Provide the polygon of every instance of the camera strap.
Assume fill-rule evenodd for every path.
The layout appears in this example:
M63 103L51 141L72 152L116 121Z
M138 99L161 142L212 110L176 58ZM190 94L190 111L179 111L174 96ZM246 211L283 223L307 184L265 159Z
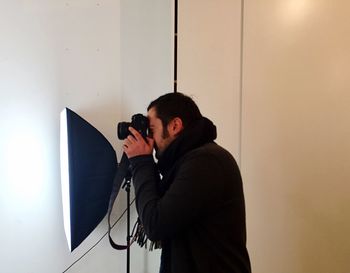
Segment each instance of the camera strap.
M119 192L123 182L127 176L129 171L129 166L130 164L128 159L125 153L123 153L121 161L117 169L115 177L113 182L113 186L109 202L108 213L108 229L109 241L112 247L118 250L124 250L128 248L132 244L128 245L120 245L114 242L110 234L112 226L111 228L110 218L114 203Z

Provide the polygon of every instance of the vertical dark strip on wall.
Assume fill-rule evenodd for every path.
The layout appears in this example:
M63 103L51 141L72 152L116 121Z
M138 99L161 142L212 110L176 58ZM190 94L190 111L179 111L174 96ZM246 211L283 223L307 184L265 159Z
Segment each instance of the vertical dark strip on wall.
M174 11L174 91L176 94L177 90L177 60L178 40L178 0L175 0L174 2L175 6Z

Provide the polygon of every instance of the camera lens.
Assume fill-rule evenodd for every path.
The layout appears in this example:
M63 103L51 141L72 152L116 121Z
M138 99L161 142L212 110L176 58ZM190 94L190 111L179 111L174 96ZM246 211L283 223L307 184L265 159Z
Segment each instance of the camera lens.
M119 124L118 122L117 133L118 137L120 140L124 140L129 135L129 131L128 129L131 125L131 123L127 122L120 122Z

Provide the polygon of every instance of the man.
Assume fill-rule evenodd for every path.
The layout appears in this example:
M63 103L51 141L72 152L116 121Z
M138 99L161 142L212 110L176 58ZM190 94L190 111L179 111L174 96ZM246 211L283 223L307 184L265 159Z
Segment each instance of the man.
M215 143L216 133L216 128L210 120L202 116L197 106L191 98L180 93L168 93L151 102L148 108L148 115L152 137L145 140L135 129L129 128L131 133L124 142L124 150L130 160L136 196L136 208L148 238L153 241L161 241L162 249L160 273L210 273L251 273L249 257L246 246L245 208L241 177L237 164L230 153ZM158 161L156 165L152 154L154 148Z

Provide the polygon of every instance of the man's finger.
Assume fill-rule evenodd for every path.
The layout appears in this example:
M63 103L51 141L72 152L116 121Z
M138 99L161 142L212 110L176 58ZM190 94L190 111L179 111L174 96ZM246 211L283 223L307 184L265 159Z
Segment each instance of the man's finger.
M129 129L129 130L136 139L138 140L143 137L141 135L137 130L136 130L132 127L127 128Z
M132 143L138 140L132 135L129 135L127 138L127 140L131 143Z

